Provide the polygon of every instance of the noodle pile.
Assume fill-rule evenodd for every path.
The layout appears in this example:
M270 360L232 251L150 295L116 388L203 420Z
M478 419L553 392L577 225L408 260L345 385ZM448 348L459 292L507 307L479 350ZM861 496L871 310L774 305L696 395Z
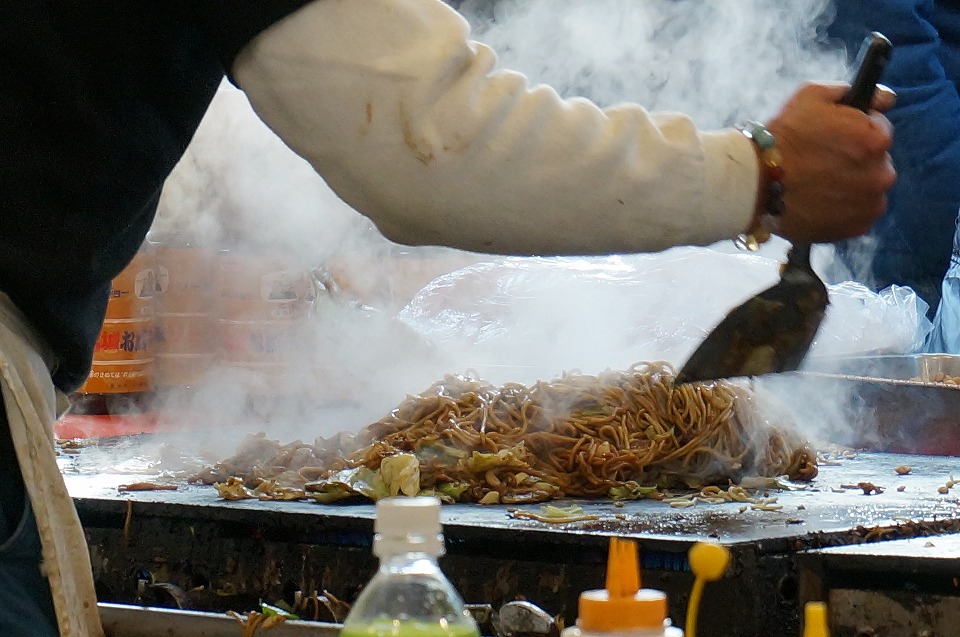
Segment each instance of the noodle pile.
M649 496L656 489L683 488L737 482L745 475L811 480L817 473L815 453L795 434L766 422L750 389L723 381L674 386L674 370L666 363L642 363L624 371L607 371L597 376L568 373L549 382L496 386L471 378L449 375L419 395L409 396L395 411L356 434L282 446L259 436L248 439L238 454L195 477L205 483L222 482L233 476L264 493L280 487L302 487L323 502L360 494L374 498L385 495L429 493L450 501L501 503L535 502L557 497L600 497L633 498Z

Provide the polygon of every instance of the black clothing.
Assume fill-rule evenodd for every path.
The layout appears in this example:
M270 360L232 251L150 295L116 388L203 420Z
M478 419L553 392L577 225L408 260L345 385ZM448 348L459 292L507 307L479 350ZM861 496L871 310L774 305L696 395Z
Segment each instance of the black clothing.
M66 392L81 385L89 370L94 344L102 323L111 282L138 250L151 224L163 182L188 145L223 76L237 54L252 37L309 0L139 0L135 2L21 0L0 6L0 290L8 294L61 360L53 381Z

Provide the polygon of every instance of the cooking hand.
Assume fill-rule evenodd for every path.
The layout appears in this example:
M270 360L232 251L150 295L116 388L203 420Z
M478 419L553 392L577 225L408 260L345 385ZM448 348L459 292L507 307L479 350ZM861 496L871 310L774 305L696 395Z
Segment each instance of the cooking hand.
M882 113L894 105L895 95L889 88L878 86L869 114L839 103L848 89L848 85L807 84L799 89L766 126L775 137L782 157L785 210L780 217L779 234L792 242L830 242L864 234L885 211L887 204L886 194L895 182L896 175L889 153L892 143L892 125Z

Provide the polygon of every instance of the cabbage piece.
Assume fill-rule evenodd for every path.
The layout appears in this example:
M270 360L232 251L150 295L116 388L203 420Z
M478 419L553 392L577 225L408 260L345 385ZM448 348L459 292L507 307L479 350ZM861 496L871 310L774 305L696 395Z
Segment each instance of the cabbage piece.
M400 453L385 458L381 461L380 478L389 495L396 496L401 493L407 496L416 496L420 491L420 478L419 461L415 455L407 453Z
M584 515L582 507L576 504L572 504L567 506L549 505L541 505L541 516L547 518L566 518Z
M386 497L390 494L381 477L379 470L373 470L363 466L341 470L333 474L327 478L307 483L304 488L310 493L310 497L321 503L327 503L352 497L361 496L374 500Z
M495 453L472 452L471 456L463 461L464 466L470 471L476 473L481 473L498 467L522 465L526 451L522 443L513 447L502 449Z
M611 487L608 492L609 497L618 500L632 500L646 498L651 494L657 492L657 486L642 486L634 481L626 481L622 485Z
M282 607L287 605L282 601L275 605L269 604L261 600L260 605L261 609L260 612L265 616L281 616L287 619L299 620L299 617L290 610L288 606L287 608Z
M436 487L436 491L453 499L453 501L459 501L464 492L470 487L467 483L461 483L439 483Z

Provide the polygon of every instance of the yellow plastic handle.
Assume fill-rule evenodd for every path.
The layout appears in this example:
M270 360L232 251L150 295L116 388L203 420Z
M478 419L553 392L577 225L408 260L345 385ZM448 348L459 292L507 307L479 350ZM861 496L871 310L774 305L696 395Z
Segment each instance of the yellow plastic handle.
M691 568L695 578L687 611L685 630L686 637L695 637L700 604L704 587L706 582L719 580L725 573L730 560L730 550L718 544L708 543L697 543L690 550L688 556Z

